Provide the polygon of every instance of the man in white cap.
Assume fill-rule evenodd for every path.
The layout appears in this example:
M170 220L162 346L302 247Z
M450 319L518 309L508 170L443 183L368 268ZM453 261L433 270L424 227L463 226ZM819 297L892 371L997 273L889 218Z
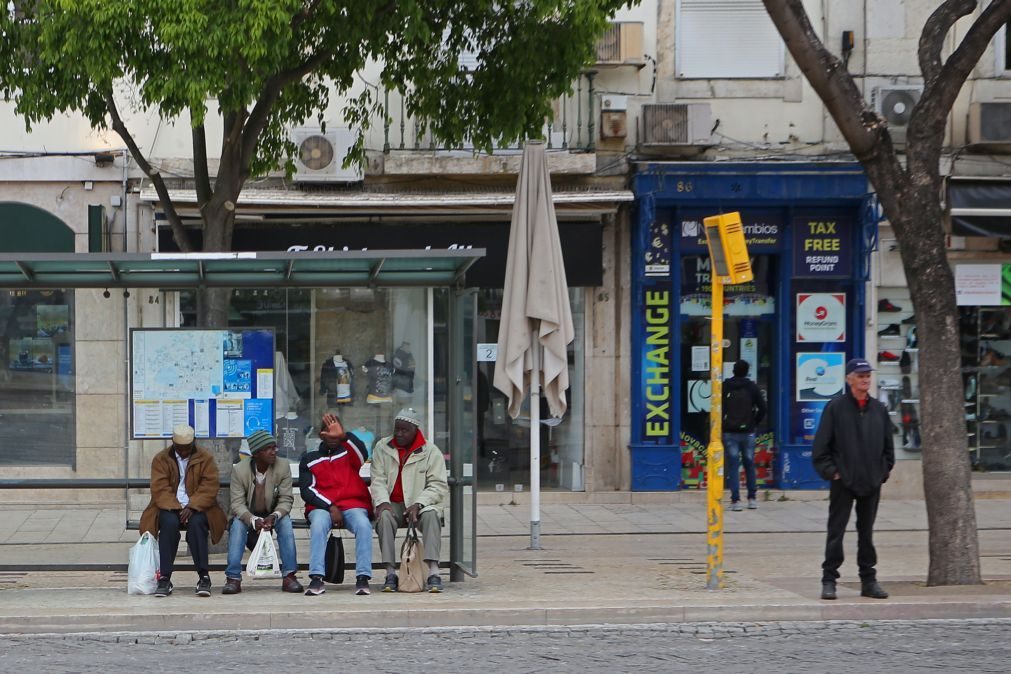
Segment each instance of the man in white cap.
M395 418L394 434L378 440L373 452L370 489L375 507L377 532L382 560L387 572L383 592L396 592L400 585L395 565L396 557L395 539L398 526L413 524L421 529L426 561L429 565L428 592L441 592L443 587L439 572L439 563L441 539L441 517L448 490L446 465L442 452L435 444L427 441L420 429L421 417L415 409L408 407L400 410Z
M219 488L219 473L212 455L194 444L194 428L184 424L173 428L172 444L153 457L151 471L151 499L141 518L140 532L149 531L159 539L160 572L155 597L165 597L173 592L171 579L182 528L186 530L186 538L198 575L198 582L195 592L197 596L210 597L211 583L208 572L208 533L215 544L222 537L226 524L226 516L216 501Z

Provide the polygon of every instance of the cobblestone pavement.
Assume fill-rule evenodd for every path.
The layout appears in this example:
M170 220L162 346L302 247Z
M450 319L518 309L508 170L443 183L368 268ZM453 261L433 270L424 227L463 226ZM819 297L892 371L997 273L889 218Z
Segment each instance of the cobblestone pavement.
M329 629L295 631L59 634L27 636L0 636L0 671L95 672L142 671L167 667L175 671L244 672L286 670L403 672L408 671L447 672L691 672L750 673L758 671L835 673L1006 672L1011 658L1011 620L855 621L783 623L660 624L625 627L598 625L549 628L454 628L409 630Z

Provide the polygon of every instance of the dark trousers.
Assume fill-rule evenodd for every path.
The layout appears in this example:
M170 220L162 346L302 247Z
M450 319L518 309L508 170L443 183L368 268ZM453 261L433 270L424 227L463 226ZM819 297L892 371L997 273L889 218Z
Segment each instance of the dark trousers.
M858 536L857 559L861 581L866 582L876 580L876 569L877 556L873 543L873 527L876 516L880 495L880 487L866 495L858 495L843 485L840 480L833 480L830 486L828 528L822 581L834 581L839 578L838 570L844 560L843 538L854 503L856 504L856 525Z
M171 578L180 540L180 532L182 528L179 517L179 511L159 510L159 531L160 577ZM205 513L193 511L186 527L186 540L199 576L208 576L209 528L208 520Z

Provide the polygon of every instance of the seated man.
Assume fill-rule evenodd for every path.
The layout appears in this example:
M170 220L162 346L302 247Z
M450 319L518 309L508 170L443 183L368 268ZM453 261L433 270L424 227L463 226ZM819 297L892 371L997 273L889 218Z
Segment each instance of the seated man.
M208 532L214 544L219 541L225 529L226 517L216 500L219 487L219 474L213 455L194 444L194 428L187 425L178 425L173 430L172 444L153 457L151 471L151 499L141 518L140 532L149 531L159 539L160 575L155 596L164 598L173 592L171 578L180 539L180 529L186 529L186 538L198 575L198 582L195 592L197 596L210 597L211 583L208 572Z
M250 550L255 544L255 536L251 542L250 532L276 531L283 578L282 592L302 593L304 589L296 578L297 562L294 532L289 514L293 503L291 470L288 461L277 461L277 442L271 434L263 430L257 430L247 438L252 458L233 465L230 481L230 507L232 518L229 535L226 581L222 594L240 594L243 549L249 544Z
M420 430L420 415L412 408L404 408L396 415L393 435L381 439L374 447L371 470L371 490L376 509L376 527L382 559L387 572L383 592L397 592L399 584L395 563L396 558L395 539L398 525L413 523L421 530L426 561L430 567L426 586L430 592L442 592L442 584L438 566L440 554L442 509L448 493L447 471L441 450L434 444L427 441Z
M321 441L317 450L305 452L300 463L300 493L306 505L305 512L310 525L310 582L306 596L324 594L325 554L328 536L332 527L346 527L355 535L356 567L356 595L370 595L369 581L372 574L372 533L370 519L372 502L368 488L359 473L367 457L367 449L357 435L346 433L336 414L328 413L322 419L320 435Z

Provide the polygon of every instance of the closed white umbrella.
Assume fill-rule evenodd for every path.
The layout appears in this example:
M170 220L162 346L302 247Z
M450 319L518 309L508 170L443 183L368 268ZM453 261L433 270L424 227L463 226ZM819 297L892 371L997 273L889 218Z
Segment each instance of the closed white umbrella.
M567 346L575 338L564 267L543 141L530 141L524 147L512 216L494 382L494 386L509 397L509 415L515 419L519 414L525 391L530 390L531 549L540 549L540 433L540 399L542 388L552 416L560 418L567 409L566 390L568 386Z

